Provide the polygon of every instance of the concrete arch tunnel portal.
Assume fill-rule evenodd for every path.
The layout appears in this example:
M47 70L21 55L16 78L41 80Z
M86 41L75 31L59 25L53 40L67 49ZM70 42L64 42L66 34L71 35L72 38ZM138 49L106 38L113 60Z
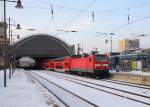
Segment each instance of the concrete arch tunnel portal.
M48 59L61 57L66 56L73 55L74 53L74 46L69 46L68 44L61 40L55 37L49 35L41 34L35 34L37 35L32 35L28 37L23 39L16 43L15 47L14 45L16 59L18 62L20 58L25 57L29 57L34 59L36 63L36 67L38 67L40 63L44 60Z

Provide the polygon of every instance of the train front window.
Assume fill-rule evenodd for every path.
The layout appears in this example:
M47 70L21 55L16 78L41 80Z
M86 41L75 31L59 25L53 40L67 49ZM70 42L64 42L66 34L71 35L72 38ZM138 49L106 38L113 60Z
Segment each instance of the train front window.
M108 57L105 55L96 55L96 60L97 62L102 61L108 61Z

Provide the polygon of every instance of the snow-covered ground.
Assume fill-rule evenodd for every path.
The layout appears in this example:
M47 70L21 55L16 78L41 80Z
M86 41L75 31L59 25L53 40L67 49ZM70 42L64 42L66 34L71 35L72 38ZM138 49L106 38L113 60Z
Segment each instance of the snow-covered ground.
M29 75L27 75L26 71L21 69L17 69L13 76L12 75L12 79L9 79L7 73L7 87L3 87L3 70L0 70L0 107L53 107L53 106L58 104L61 107L63 106L55 97L46 90L38 83L29 77ZM55 77L51 76L35 71L33 71L40 75L68 90L80 96L81 96L89 101L95 103L93 104L99 105L103 107L150 107L144 104L132 101L128 99L116 96L112 96L112 95L107 93L98 91L91 88L87 88L83 86L79 85L76 84L60 78L59 79ZM75 106L70 106L73 107L77 107L78 104L74 102L73 102L75 98L70 99L69 96L69 95L63 93L55 88L52 90L55 90L58 95L62 95L64 99L67 99L67 102L74 103ZM100 84L99 82L95 82L98 80L94 80L86 79L88 80L95 83L99 83ZM115 86L113 86L121 89L121 87L123 88L126 86L118 86L120 87ZM133 90L139 92L143 90L135 90L135 89ZM126 89L129 91L131 91L131 89ZM148 97L149 96L149 92L147 92ZM52 85L51 88L53 88ZM32 71L27 71L30 72ZM106 84L109 85L111 84ZM70 96L73 97L75 96Z
M55 103L50 96L48 96L47 92L38 85L40 84L34 83L36 82L32 80L28 78L29 77L25 74L24 70L16 70L16 71L12 77L12 79L8 79L8 77L7 78L7 87L3 87L3 70L0 70L0 107L53 107ZM8 74L6 75L8 76Z
M78 95L83 98L99 106L106 107L149 107L149 105L142 104L142 103L131 100L121 97L113 95L112 94L97 90L77 84L67 80L67 79L58 78L50 75L45 74L40 72L35 71L33 72L43 77L44 78L48 79L49 81L54 82L54 83L75 94ZM74 100L70 98L68 99L67 99L67 103L68 102L77 103L72 101ZM61 91L57 91L57 94L60 95L64 96L66 95L62 95L64 94L59 92ZM65 97L69 98L68 97L68 96ZM51 87L53 86L48 86ZM118 88L120 87L115 87ZM57 90L56 88L55 90ZM141 100L142 102L142 99Z

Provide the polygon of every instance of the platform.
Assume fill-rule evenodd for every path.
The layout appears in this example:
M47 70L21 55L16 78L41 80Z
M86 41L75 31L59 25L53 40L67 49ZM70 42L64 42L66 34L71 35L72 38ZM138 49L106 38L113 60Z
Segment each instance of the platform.
M8 77L8 71L7 74L7 87L3 87L3 70L0 70L0 107L54 107L54 105L56 105L53 101L49 96L45 96L47 95L43 89L38 85L26 75L25 71L21 70L16 70L16 71L10 80Z
M111 79L114 80L122 81L127 82L133 83L137 84L150 86L150 72L135 71L124 72L120 71L121 72L116 72L112 71L112 74Z

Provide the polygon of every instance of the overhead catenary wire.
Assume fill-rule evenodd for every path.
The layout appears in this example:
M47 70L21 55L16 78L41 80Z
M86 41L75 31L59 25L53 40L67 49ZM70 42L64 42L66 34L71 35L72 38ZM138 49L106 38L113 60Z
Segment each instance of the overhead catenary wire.
M32 8L32 9L49 10L51 9L51 7L35 7L35 6L24 6L25 9L31 9ZM127 14L116 14L114 16L127 17L128 15ZM110 16L110 14L98 14L99 16ZM132 17L141 17L142 16L132 15ZM56 5L52 5L53 6L53 10L56 7ZM93 10L90 10L90 13L92 13L93 12ZM99 10L99 11L107 11L107 10ZM94 10L94 13L96 15L96 11ZM111 14L112 17L112 14ZM109 11L109 10L108 10ZM113 10L112 11L113 11ZM115 10L114 10L115 11ZM121 11L121 10L120 11Z
M63 28L65 28L73 22L84 12L86 12L84 11L92 5L92 4L96 2L96 0L93 0L93 1L89 3L86 7L81 10L78 14L65 24Z
M92 22L96 21L95 20L95 16L99 15L108 16L109 16L113 14L109 14L105 14L103 15L102 12L109 12L122 11L128 11L128 13L130 8L130 10L136 8L137 8L141 6L146 5L150 3L150 1L146 2L144 2L133 6L128 8L122 8L110 9L98 10L94 10L94 14L92 13ZM44 2L40 0L36 0L39 2L45 5L48 5L48 7L51 3L51 6L46 8L34 7L28 7L31 8L46 9L50 10L51 14L52 20L54 19L54 9L55 7L64 8L68 9L70 12L70 9L78 10L76 9L80 10L81 10L81 9L69 7L59 5L55 5L53 4L52 6L52 0L49 1L51 2L46 1L48 2L44 1ZM113 16L116 16L123 17L127 17L128 21L129 24L130 22L130 18L133 17L141 17L139 16L133 16L135 15L130 16L129 14L125 15L114 14L113 15ZM90 10L86 9L85 11L84 9L84 13L86 11L87 13L87 11L91 13L92 11L93 13L93 10ZM101 13L102 14L97 14L97 12L101 12ZM55 11L56 12L57 12L56 8ZM26 8L28 8L27 6Z
M95 20L95 14L93 10L92 12L92 21L94 24Z
M129 8L131 9L135 9L140 7L146 5L150 4L150 1L146 1L148 2L145 2L135 5Z
M150 14L149 16L146 16L139 19L133 21L128 24L125 24L110 30L107 32L110 32L122 29L127 27L138 22L143 20L146 19L150 18Z
M54 11L53 7L52 0L50 0L51 4L50 6L51 10L50 8L51 12L52 21L54 18Z
M103 12L110 11L108 12L119 11L128 11L128 9L132 9L142 7L140 6L148 5L150 2L150 1L148 1L146 2L140 3L136 5L126 8L122 8L122 6L118 7L120 8L109 9L95 10L95 12ZM65 6L63 5L65 4L59 5L55 5L57 4L53 5L54 7L65 8L69 10L71 9L79 11L81 11L81 9L73 7ZM39 2L45 5L49 6L49 3L48 2L44 2L41 0L36 0ZM86 11L92 12L92 10L86 9ZM48 7L47 9L49 9ZM50 0L50 1L51 1L52 0ZM36 8L36 7L35 6L35 8ZM37 6L37 8L38 8L38 7Z
M129 7L128 9L128 24L130 24L130 18L129 11Z
M54 18L54 14L53 5L51 3L51 9L52 21Z
M145 2L141 3L140 3L131 7L125 8L121 8L123 6L120 6L120 8L112 9L106 9L98 10L94 10L95 17L97 15L97 12L100 13L100 11L102 16L102 11L103 12L108 12L123 11L128 11L129 8L130 10L136 8L146 5L148 5L150 2L150 1ZM33 8L40 9L44 9L53 10L51 9L50 4L52 4L52 0L49 1L51 2L46 1L48 2L40 0L37 0L38 2L48 6L49 7L30 7L26 6L25 8ZM74 10L80 11L82 9L72 7L64 6L64 4L62 5L53 4L52 7L53 5L53 9L57 7L60 8L65 8L69 10L67 11ZM113 13L113 16L117 16L128 17L128 15L118 15L120 14L114 15ZM84 11L89 12L91 13L93 10L86 9L86 10ZM109 16L110 14L105 15L105 13L103 16ZM132 17L139 17L137 16L133 16L132 14ZM56 12L58 11L56 10L55 10ZM99 16L101 14L98 14ZM52 15L52 10L51 12ZM53 11L54 13L54 10ZM112 14L111 15L112 17Z
M104 10L94 10L94 14L96 16L97 15L96 12L101 12L101 11L109 11L110 10L110 11L122 11L122 10L127 10L127 8L121 8L121 9L104 9ZM141 6L143 6L146 5L150 3L150 1L144 2L143 3L140 3L136 5L135 6L129 7L130 11L131 9L137 8ZM37 0L42 2L45 2L43 4L49 5L49 7L48 8L42 8L42 7L40 8L40 7L37 7L37 8L39 8L39 9L50 9L50 4L51 2L48 2L48 1L47 2L46 1L42 1L42 0ZM129 18L132 18L133 17L133 15L129 17L128 17L128 15L124 15L125 17L128 17L129 20L130 20ZM132 22L129 21L131 23L128 25L128 24L127 25L125 24L125 25L121 25L126 27L132 24ZM62 6L62 9L64 7L64 8L68 8L69 11L71 7L69 8L70 7ZM59 7L60 5L53 5L53 9L55 6L58 6ZM85 12L85 11L90 11L91 12L91 10L87 9L84 11ZM119 29L122 29L121 26L118 27ZM82 9L74 8L75 9L81 10ZM33 7L33 8L36 8L36 7ZM49 4L46 3L49 3ZM117 27L116 30L117 30ZM118 14L117 14L119 16ZM32 8L32 7L31 8ZM73 9L73 8L72 9ZM93 10L92 10L93 11ZM80 16L80 15L79 15ZM122 15L123 16L123 15ZM136 16L135 16L136 17ZM134 22L134 21L133 21ZM72 23L72 22L71 22ZM114 28L115 29L115 28Z
M58 5L54 4L56 5L53 4L54 7L63 8L65 8L69 10L71 9L74 10L81 11L81 9L73 7L65 6L63 5L67 3L65 1L62 5ZM113 11L126 11L128 9L103 9L101 10L95 10L95 12L100 12ZM45 5L49 6L49 3L48 2L44 2L41 0L36 0L39 2ZM85 11L91 12L94 10L85 9L87 10ZM41 9L38 7L32 7L35 8ZM40 8L43 9L50 9L48 8ZM96 1L97 0L95 0L95 1Z

